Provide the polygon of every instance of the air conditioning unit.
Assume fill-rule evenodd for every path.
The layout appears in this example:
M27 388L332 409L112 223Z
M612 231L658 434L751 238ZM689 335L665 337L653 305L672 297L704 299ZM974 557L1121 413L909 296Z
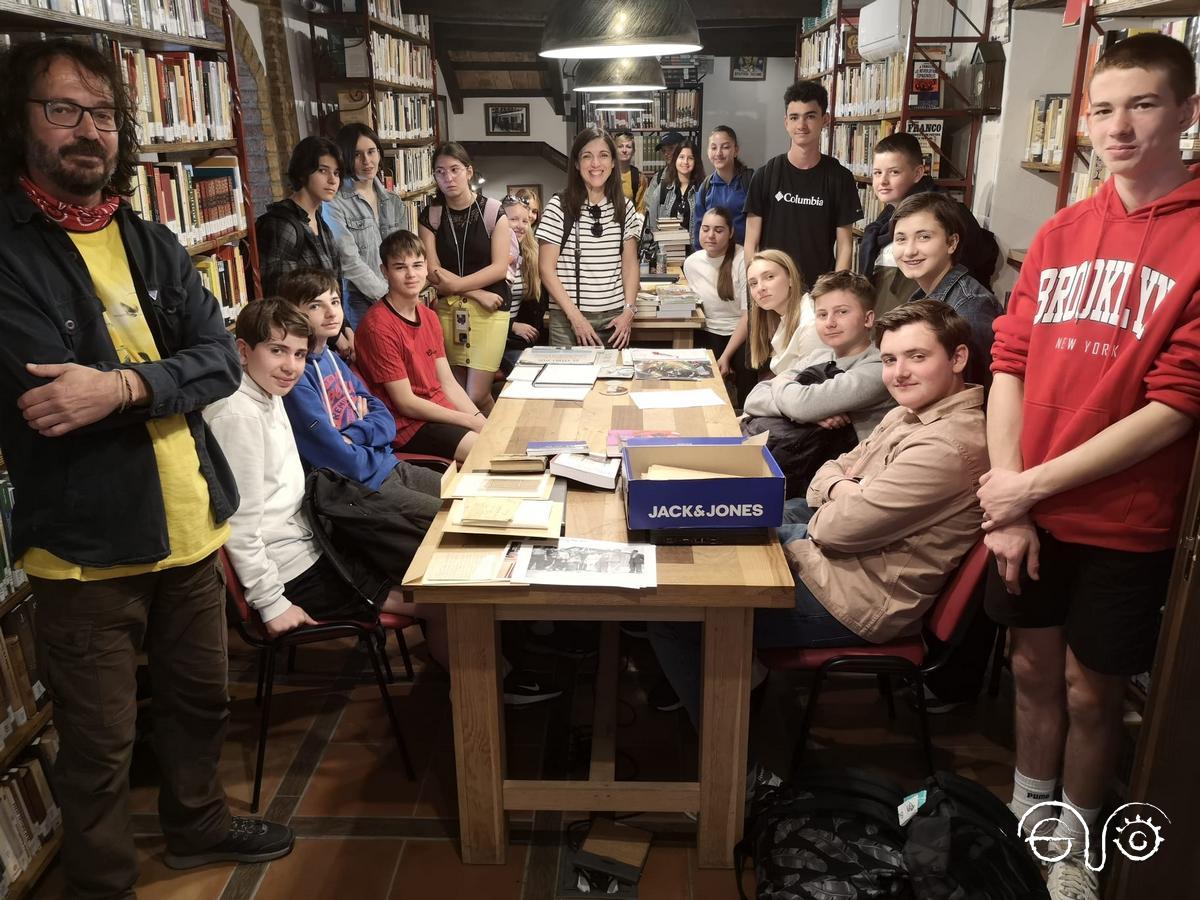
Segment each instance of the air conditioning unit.
M911 24L912 0L874 0L860 9L858 31L858 50L864 60L875 61L906 51ZM948 36L952 34L955 10L946 0L919 0L917 31L918 37L933 36Z

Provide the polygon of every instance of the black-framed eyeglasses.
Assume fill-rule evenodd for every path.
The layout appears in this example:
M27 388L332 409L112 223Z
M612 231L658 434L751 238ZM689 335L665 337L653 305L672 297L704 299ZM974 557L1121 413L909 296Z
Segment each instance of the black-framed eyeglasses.
M601 207L596 204L589 205L589 212L594 221L591 227L591 235L598 238L603 235L603 227L600 221L601 211Z
M502 205L506 207L514 205L519 203L528 209L530 206L529 199L509 194L502 198Z
M98 131L109 132L118 132L123 124L123 118L116 108L111 106L86 107L68 100L28 98L27 102L41 105L47 121L56 127L73 128L79 125L85 112L91 115L94 126Z

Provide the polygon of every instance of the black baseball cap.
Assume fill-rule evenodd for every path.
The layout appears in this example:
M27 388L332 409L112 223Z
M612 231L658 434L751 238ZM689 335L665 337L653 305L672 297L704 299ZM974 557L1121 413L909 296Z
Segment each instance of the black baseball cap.
M677 131L668 131L662 135L655 149L660 150L667 146L671 146L684 143L685 139L684 135Z

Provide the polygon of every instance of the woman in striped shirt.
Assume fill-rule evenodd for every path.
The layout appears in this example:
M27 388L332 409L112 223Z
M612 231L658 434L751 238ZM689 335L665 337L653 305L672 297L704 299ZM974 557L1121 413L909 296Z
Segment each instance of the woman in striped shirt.
M547 202L537 230L539 245L539 269L544 286L555 303L550 312L550 343L554 346L584 345L626 347L629 342L639 281L638 244L643 223L632 202L625 198L621 186L614 142L605 131L587 128L577 136L571 150L567 189Z

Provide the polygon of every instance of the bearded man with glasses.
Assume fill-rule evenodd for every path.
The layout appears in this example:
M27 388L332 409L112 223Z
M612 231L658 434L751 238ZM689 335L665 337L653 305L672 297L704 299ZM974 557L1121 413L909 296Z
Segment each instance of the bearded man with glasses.
M35 624L41 670L49 685L62 746L53 775L64 818L63 859L70 897L132 899L139 868L128 819L129 769L135 733L137 655L147 652L152 676L155 747L162 779L158 809L170 867L185 868L220 861L267 861L291 851L292 830L258 820L232 817L216 772L228 714L224 594L216 557L239 499L228 466L199 413L206 405L235 391L240 379L240 363L213 296L204 289L187 253L167 227L142 221L121 198L132 191L138 148L129 97L111 60L87 45L59 40L17 46L0 57L0 298L6 326L0 333L0 437L16 493L12 535L15 555L28 574L38 605Z

